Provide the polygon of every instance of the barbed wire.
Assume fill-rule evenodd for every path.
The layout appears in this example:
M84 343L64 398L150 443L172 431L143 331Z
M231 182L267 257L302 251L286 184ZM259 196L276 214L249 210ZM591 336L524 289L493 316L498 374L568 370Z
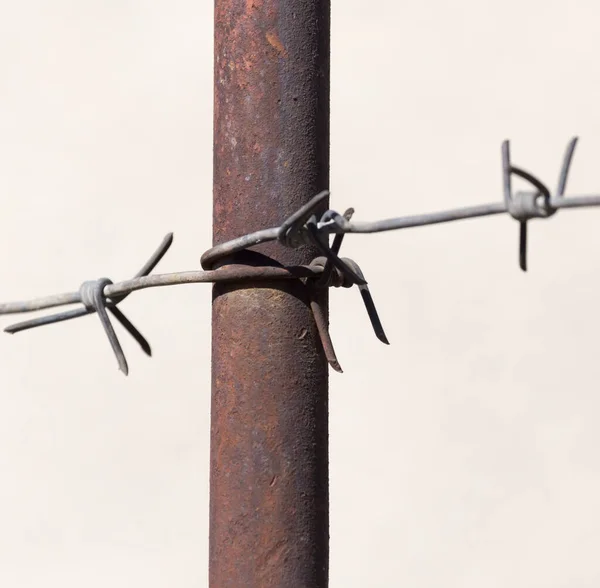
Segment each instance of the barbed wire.
M338 257L345 234L353 233L373 233L410 228L507 213L519 223L519 264L523 272L527 270L527 224L530 219L552 217L559 209L600 206L600 195L590 195L565 197L566 184L577 141L575 136L566 147L556 192L553 196L548 187L532 174L511 164L509 142L504 140L502 147L503 198L501 202L368 222L351 220L355 210L349 208L343 215L330 209L317 218L316 211L330 195L328 190L319 193L277 227L257 231L215 246L206 251L201 258L202 271L195 271L150 275L172 245L173 233L167 234L158 248L133 278L117 283L105 278L84 282L77 291L23 301L0 304L0 315L22 313L75 304L82 305L77 308L31 319L8 326L4 332L13 333L96 313L109 340L121 371L128 375L128 364L107 312L111 313L138 343L147 355L151 356L151 348L148 342L117 306L132 292L148 288L195 283L253 282L280 280L304 280L310 305L326 358L334 370L341 372L328 329L325 310L321 305L318 288L358 286L375 334L384 344L389 344L365 278L358 264L351 259ZM279 241L284 247L297 248L303 245L314 245L321 254L309 264L285 267L266 257L271 265L252 265L242 253L252 247L270 241ZM512 192L512 176L520 177L534 187L534 191ZM335 237L329 246L329 237L332 233Z

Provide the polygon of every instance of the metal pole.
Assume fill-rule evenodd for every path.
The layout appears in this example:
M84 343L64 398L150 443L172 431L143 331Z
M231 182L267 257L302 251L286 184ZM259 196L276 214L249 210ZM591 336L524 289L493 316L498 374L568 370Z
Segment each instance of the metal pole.
M213 293L211 463L210 494L210 588L326 588L328 581L328 371L305 286L300 281L216 284ZM262 228L276 226L329 183L329 64L330 0L215 0L214 222L213 239L216 244ZM311 248L286 249L276 242L257 247L260 263L303 264L319 254ZM327 309L327 292L319 294L322 308ZM244 256L243 261L252 264L252 257Z

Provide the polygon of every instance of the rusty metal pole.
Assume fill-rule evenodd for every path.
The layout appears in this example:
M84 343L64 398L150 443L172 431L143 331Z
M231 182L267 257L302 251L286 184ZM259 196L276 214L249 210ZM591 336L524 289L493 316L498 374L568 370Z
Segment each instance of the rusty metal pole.
M304 284L298 282L272 282L215 285L213 295L210 515L210 588L325 588L328 583L328 371ZM329 64L330 0L215 0L214 223L213 237L214 245L258 229L276 226L329 183ZM256 248L263 263L303 264L319 254L309 246L291 250L273 242ZM327 291L322 292L321 305L327 310Z

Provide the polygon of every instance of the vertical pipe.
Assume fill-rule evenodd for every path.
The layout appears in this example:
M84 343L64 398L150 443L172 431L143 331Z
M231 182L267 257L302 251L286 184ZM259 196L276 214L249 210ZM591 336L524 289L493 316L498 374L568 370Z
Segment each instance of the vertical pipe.
M328 579L328 369L310 310L306 289L301 282L282 282L215 285L213 295L210 513L210 588L326 588ZM213 239L214 244L263 228L275 226L329 184L329 0L215 0L214 220ZM272 242L256 248L261 263L301 264L309 262L318 253L307 246L292 251ZM327 294L323 291L321 302L327 309Z

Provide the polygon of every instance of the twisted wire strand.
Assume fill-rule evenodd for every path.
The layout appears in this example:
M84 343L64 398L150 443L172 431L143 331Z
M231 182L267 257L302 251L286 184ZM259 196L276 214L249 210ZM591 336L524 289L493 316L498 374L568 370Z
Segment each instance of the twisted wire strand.
M151 275L122 281L104 286L104 297L111 299L137 291L149 288L198 283L215 283L232 282L248 280L256 281L284 279L318 278L324 270L318 266L262 267L254 267L242 265L229 265L218 270L202 271L191 271ZM5 303L0 303L0 315L24 313L47 309L65 305L81 303L80 292L65 293L36 298L28 301L20 301ZM76 318L90 313L85 309L76 309L79 314L71 318ZM63 320L69 320L66 316Z
M511 164L509 141L502 143L503 200L499 202L374 221L351 221L354 209L348 209L343 215L329 209L317 220L316 211L329 195L328 191L320 192L277 227L257 231L215 246L205 252L201 258L202 270L150 275L173 243L173 233L167 234L157 249L132 279L114 283L107 278L85 282L78 291L15 302L0 304L0 314L23 313L79 303L84 306L47 316L38 317L6 327L5 331L12 333L97 313L123 372L127 374L128 368L123 352L108 317L107 309L138 343L146 354L151 355L150 344L116 306L134 291L155 287L208 282L255 282L285 279L305 279L309 290L309 300L327 359L334 369L341 371L327 328L324 311L319 305L314 289L321 287L358 287L376 335L384 344L388 342L362 271L355 261L338 257L344 235L351 233L375 233L444 223L507 213L520 223L519 242L519 264L526 271L527 222L535 218L550 218L560 209L600 206L600 195L582 195L565 197L566 184L577 141L576 137L568 143L560 172L556 195L552 196L545 184L528 172ZM309 265L285 267L248 265L236 262L235 254L262 243L276 240L286 247L296 248L304 244L315 245L322 255ZM512 175L525 179L536 191L512 193L511 180ZM329 234L334 234L333 244L329 245Z

